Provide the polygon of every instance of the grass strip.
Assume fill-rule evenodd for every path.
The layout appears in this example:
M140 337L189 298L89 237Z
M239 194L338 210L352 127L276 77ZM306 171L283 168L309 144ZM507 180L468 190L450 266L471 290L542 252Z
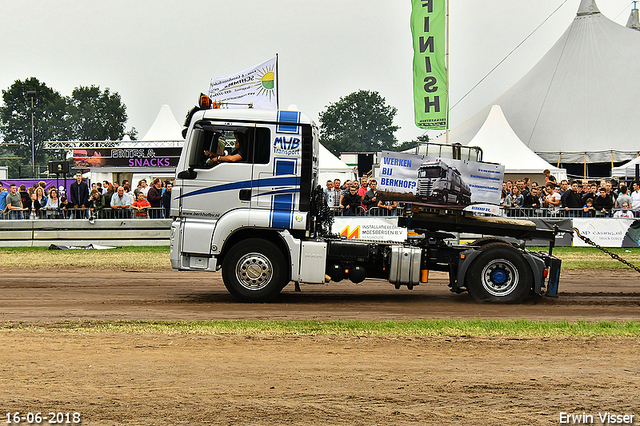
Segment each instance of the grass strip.
M49 250L45 247L38 247L0 248L0 268L5 269L19 268L40 269L62 269L70 267L85 267L95 269L114 269L144 271L156 271L160 269L170 270L169 247L124 247L108 250ZM555 247L553 253L563 261L562 270L592 270L596 269L613 270L631 270L629 267L611 258L606 254L595 248L589 247ZM609 248L609 250L635 265L640 266L640 248ZM528 247L532 251L548 251L547 247Z
M89 321L75 321L38 324L14 323L10 322L0 323L0 332L25 331L57 331L73 333L175 334L212 335L281 336L424 336L515 337L640 337L640 321L537 321L522 319L511 320L477 319L470 320L448 319L436 320L383 321L348 320L326 321L281 321L263 320L241 321Z
M82 267L95 269L146 270L171 269L169 257L169 247L140 247L132 246L101 250L83 250L79 249L69 250L50 250L46 247L22 247L0 248L0 264L3 269L23 268L36 269L63 269L71 267Z

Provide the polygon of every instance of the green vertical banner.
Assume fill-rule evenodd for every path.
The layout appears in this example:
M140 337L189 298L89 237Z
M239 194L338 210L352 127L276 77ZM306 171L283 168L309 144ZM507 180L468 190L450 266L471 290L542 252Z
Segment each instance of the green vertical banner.
M420 128L427 129L448 129L447 76L445 62L445 53L446 0L412 0L411 26L413 43L414 55L413 63L415 124Z

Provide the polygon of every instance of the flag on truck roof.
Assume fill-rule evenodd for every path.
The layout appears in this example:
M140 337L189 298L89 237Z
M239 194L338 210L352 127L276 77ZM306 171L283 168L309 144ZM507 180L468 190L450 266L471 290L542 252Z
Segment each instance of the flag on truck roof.
M213 102L220 103L229 107L246 107L247 104L252 104L253 108L277 109L277 56L260 64L232 75L214 78L210 81L209 95Z

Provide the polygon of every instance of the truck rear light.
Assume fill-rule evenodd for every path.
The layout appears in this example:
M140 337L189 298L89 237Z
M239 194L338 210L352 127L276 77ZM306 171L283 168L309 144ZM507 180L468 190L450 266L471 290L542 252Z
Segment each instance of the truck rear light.
M545 268L543 272L543 278L547 279L545 278L547 278L549 273L549 269L547 268Z

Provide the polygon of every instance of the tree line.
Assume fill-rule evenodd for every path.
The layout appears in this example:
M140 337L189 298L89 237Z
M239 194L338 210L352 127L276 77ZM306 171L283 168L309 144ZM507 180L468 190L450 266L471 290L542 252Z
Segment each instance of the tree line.
M134 140L138 134L134 128L125 133L125 124L127 120L126 108L117 92L113 92L108 88L102 89L98 86L79 86L73 89L71 96L65 96L34 77L22 80L17 80L7 89L2 91L2 103L0 107L0 159L0 164L7 166L10 179L19 177L18 166L31 164L32 151L32 123L31 118L33 112L33 140L35 148L35 165L46 166L50 160L65 160L65 153L60 151L44 150L46 140L121 140L126 133ZM31 91L36 92L33 101L26 95Z

